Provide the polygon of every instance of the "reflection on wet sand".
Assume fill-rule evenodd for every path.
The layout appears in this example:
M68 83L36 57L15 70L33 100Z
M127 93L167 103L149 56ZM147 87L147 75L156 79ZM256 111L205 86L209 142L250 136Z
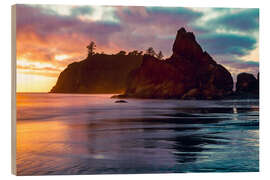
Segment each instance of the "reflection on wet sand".
M17 124L17 166L19 175L56 174L80 174L143 173L190 172L258 171L258 136L259 122L257 101L254 106L244 104L239 106L234 102L230 104L226 102L226 107L183 107L179 107L178 101L170 101L171 105L162 108L164 101L143 101L131 100L124 106L115 104L109 100L101 99L107 105L91 105L91 97L85 97L79 96L80 101L85 100L82 107L62 107L57 105L51 107L44 103L27 108L19 108L20 115ZM45 100L51 105L53 101L49 99ZM33 117L31 117L32 112L35 112Z

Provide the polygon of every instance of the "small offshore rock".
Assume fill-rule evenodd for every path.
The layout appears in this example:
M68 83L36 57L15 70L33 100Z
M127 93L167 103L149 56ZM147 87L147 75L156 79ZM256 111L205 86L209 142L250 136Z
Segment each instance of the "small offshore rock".
M127 103L127 101L123 100L119 100L115 101L115 103Z

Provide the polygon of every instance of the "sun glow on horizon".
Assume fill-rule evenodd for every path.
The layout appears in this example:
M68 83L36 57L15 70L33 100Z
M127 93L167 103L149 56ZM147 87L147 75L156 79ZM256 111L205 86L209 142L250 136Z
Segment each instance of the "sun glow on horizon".
M49 92L50 90L55 84L57 80L57 78L55 77L45 77L47 76L29 74L21 73L17 72L17 83L16 92Z
M251 51L249 51L251 52L247 55L240 58L244 61L248 61L246 60L251 61L259 62L259 48L257 45L256 49L255 49Z

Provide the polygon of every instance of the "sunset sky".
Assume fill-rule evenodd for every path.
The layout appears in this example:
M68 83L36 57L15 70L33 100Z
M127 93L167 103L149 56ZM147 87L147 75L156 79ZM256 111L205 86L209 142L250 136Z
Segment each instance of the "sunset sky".
M17 37L16 41L17 49L17 92L48 92L56 82L58 75L69 63L82 60L86 58L87 52L86 46L91 41L96 42L97 48L96 52L115 53L121 50L129 51L136 50L145 50L149 47L153 47L157 51L161 50L167 58L172 54L172 46L178 29L184 27L189 31L194 32L197 40L204 50L210 53L217 62L227 67L234 77L241 72L248 72L256 75L259 70L259 9L207 8L187 8L165 7L153 7L87 6L45 5L17 5L16 8Z

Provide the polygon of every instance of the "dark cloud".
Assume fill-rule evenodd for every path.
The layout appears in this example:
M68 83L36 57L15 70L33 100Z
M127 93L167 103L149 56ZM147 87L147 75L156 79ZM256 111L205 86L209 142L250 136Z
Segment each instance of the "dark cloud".
M220 33L216 33L214 34L208 34L202 35L197 38L202 47L211 54L226 55L230 54L233 55L237 55L242 56L248 54L250 50L252 50L256 48L256 43L257 43L256 39L250 36L242 35Z
M70 35L70 37L73 33L80 34L80 36L84 36L86 38L95 38L95 40L104 45L108 43L109 36L116 32L122 31L122 27L119 24L107 22L99 21L98 22L94 21L82 21L79 19L72 16L62 16L54 14L48 14L44 13L44 11L39 8L35 7L35 8L23 5L16 5L17 17L17 29L18 33L23 30L35 32L41 39L45 40L51 35L60 35L58 36ZM75 11L85 12L87 11L81 9Z
M132 23L144 25L149 24L164 27L164 25L170 25L172 26L180 24L184 25L188 24L192 21L193 21L202 16L202 13L193 11L193 10L185 8L171 7L119 7L116 13L116 17L121 21L124 23Z
M213 29L209 29L209 28L204 26L200 26L192 24L192 25L189 26L192 32L194 32L196 34L205 34L213 32Z
M124 47L130 49L136 49L143 50L149 47L154 47L157 51L160 50L167 56L171 56L171 48L178 29L184 27L188 30L193 30L190 23L198 19L202 16L202 13L194 11L190 9L185 8L165 7L117 7L115 13L115 17L117 18L124 28L122 34L115 34L111 39L116 42L119 46Z
M194 20L202 16L203 14L204 13L194 11L190 9L186 8L178 7L147 7L146 10L153 15L155 15L159 14L167 16L168 15L172 15L177 16L177 17L182 19L183 20L190 20L188 21Z
M220 61L222 64L229 65L234 68L240 69L253 68L258 68L259 66L259 62L253 61L245 61L238 59L229 59Z
M245 72L253 74L256 78L258 71L259 73L259 62L251 61L243 61L242 59L232 58L233 59L228 58L228 59L220 61L220 63L221 63L227 67L231 73L233 77L235 82L236 82L237 75L242 72Z
M143 36L145 35L139 34L135 34L131 36L129 33L124 33L120 35L119 34L115 34L112 38L113 41L117 42L117 44L125 50L129 51L134 50L140 50L144 51L150 47L152 47L157 51L161 50L166 56L170 56L172 52L171 48L173 44L174 38L167 38L159 37L154 33L151 35Z
M229 13L229 12L224 15L217 18L209 21L208 25L210 25L217 28L219 27L224 28L230 30L249 31L254 31L254 30L258 31L259 25L259 9L254 9L256 8L252 9L243 9L238 11L240 12L233 13Z

